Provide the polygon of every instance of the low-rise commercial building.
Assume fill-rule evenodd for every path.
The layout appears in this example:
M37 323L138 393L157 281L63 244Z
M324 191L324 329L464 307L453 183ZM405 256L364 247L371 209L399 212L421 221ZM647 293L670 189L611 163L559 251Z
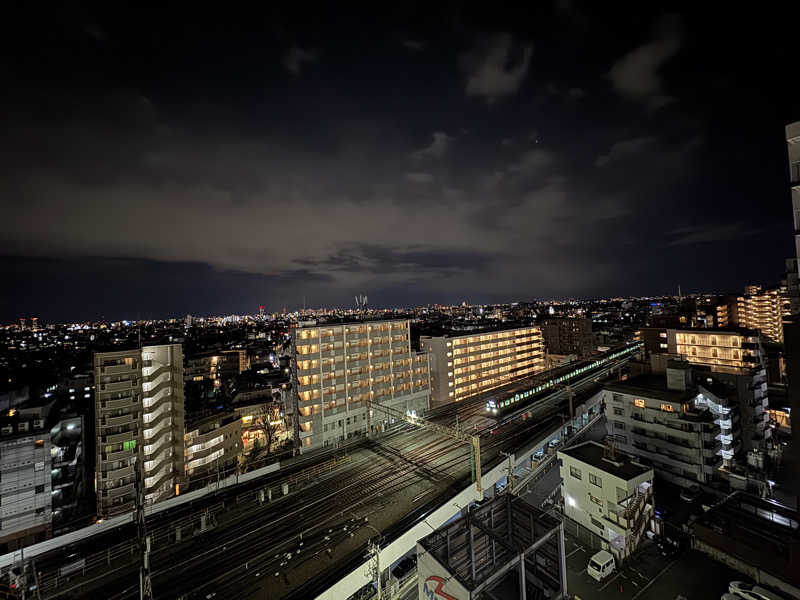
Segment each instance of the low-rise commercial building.
M539 327L522 327L512 329L478 332L463 335L421 336L419 345L423 351L430 351L431 357L432 391L431 404L435 406L466 399L472 396L533 375L545 369L543 341Z
M371 428L382 428L391 419L375 407L370 414L366 408L369 401L398 411L420 413L430 407L430 368L428 352L412 352L409 320L390 320L327 324L308 322L298 324L293 331L292 341L293 385L294 402L287 409L292 415L297 440L303 449L335 445L354 436L365 435Z
M564 516L603 540L618 561L622 561L635 551L646 532L650 527L654 512L653 491L654 472L652 468L638 463L612 446L606 446L594 441L589 441L558 451L561 480L561 492L564 504Z
M800 514L775 502L758 498L738 491L697 517L691 527L694 548L748 576L759 584L780 589L789 596L800 597L800 571L797 567L797 558L800 553Z
M699 390L692 385L690 369L667 368L667 375L641 375L625 381L605 384L607 428L614 437L619 448L637 457L640 461L653 466L658 474L667 480L685 487L698 483L709 483L717 478L717 470L722 464L721 428L707 407L698 405ZM706 390L705 395L711 398L711 393Z

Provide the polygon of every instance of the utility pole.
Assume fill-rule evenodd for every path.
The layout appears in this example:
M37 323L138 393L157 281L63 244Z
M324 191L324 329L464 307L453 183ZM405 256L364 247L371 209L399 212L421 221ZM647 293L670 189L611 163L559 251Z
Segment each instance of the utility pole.
M150 573L149 559L150 547L150 538L147 534L144 505L145 503L145 491L143 467L143 458L144 454L141 445L137 444L138 450L135 462L135 470L136 506L135 517L137 528L137 539L142 558L142 562L140 568L140 600L153 600L152 585Z
M371 525L367 523L365 526L370 528L378 534L375 542L372 537L368 542L368 556L371 562L371 570L375 579L377 587L377 600L382 600L382 589L380 561L380 541L382 537L381 532Z

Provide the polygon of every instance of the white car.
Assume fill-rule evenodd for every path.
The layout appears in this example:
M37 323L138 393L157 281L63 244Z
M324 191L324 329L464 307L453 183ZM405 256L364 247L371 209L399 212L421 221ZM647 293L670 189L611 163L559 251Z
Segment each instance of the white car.
M598 581L600 581L615 571L615 560L612 554L606 551L601 550L592 556L587 567L587 573L593 578Z
M737 596L746 600L784 600L781 596L755 584L748 583L740 581L732 581L729 585L729 592Z

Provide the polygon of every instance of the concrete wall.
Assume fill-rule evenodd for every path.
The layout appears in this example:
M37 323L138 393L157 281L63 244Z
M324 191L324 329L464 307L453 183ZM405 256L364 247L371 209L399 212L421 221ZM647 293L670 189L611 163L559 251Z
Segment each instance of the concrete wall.
M438 600L443 598L442 593L447 594L447 598L455 600L470 600L471 595L468 589L455 579L445 566L419 544L417 544L417 571L418 599L423 600L434 598Z

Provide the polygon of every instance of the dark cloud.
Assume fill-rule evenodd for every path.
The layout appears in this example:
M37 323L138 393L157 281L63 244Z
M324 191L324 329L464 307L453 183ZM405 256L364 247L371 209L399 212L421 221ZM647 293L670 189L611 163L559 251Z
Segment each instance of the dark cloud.
M318 58L316 53L305 50L297 45L293 45L283 57L282 63L286 69L296 76L300 74L303 63L311 62L315 62Z
M488 102L512 94L518 90L525 78L529 69L533 50L531 44L516 46L511 34L500 34L482 42L476 50L462 56L462 67L466 76L466 95L485 98Z
M649 109L654 110L663 106L672 99L664 92L660 70L666 61L673 57L680 49L681 37L673 28L672 30L661 32L657 39L637 47L626 54L613 64L609 72L609 76L615 89L624 97L645 103Z
M0 164L0 252L7 257L0 320L35 312L45 319L100 315L133 316L244 311L258 305L296 307L306 295L309 305L349 304L354 293L368 293L374 303L510 300L668 291L680 279L685 289L737 289L746 282L778 280L784 257L791 255L791 206L787 191L783 123L796 118L797 84L787 77L792 57L788 24L701 10L682 13L680 28L646 4L631 12L573 2L500 13L433 10L420 23L397 12L352 19L330 8L310 21L304 11L243 19L222 11L189 25L182 14L73 15L67 10L39 15L3 40L5 93L0 100L4 159ZM774 35L740 46L752 19ZM424 53L413 45L425 39Z

